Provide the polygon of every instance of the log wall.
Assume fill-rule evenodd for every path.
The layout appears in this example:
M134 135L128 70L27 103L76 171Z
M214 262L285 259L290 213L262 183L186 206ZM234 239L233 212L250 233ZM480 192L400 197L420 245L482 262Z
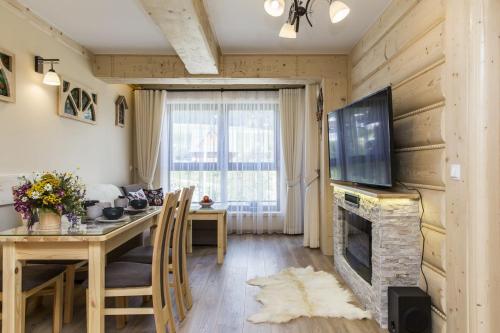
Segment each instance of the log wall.
M394 0L383 14L353 49L350 54L350 79L349 100L354 101L389 85L393 91L393 114L397 172L396 180L418 189L422 192L424 212L423 217L423 233L425 237L425 246L423 271L427 279L428 291L432 298L433 310L433 332L446 332L446 223L445 198L446 190L445 171L446 159L445 150L446 146L444 116L446 105L442 81L445 62L444 43L445 9L444 0ZM420 286L425 289L425 279L421 278Z

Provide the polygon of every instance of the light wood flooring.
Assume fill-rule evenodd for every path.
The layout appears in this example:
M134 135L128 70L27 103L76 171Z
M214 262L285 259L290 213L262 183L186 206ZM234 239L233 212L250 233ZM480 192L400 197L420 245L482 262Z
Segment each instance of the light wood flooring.
M360 320L352 321L344 319L322 318L300 318L286 324L261 324L257 325L247 322L246 318L257 311L261 305L253 299L258 291L257 287L248 286L245 282L252 277L269 275L289 266L303 267L311 265L318 270L335 272L331 257L323 256L320 251L302 247L302 237L294 237L278 235L244 235L242 236L230 236L228 251L222 266L216 264L216 247L194 247L194 253L188 257L188 261L194 304L184 321L178 325L178 333L325 333L329 332L342 333L382 333L387 331L380 329L376 322L369 320ZM110 317L106 318L106 332L137 333L154 332L153 316L132 316L124 329L116 330L114 318ZM51 313L49 302L45 301L45 306L29 311L26 331L36 333L51 333ZM84 294L80 292L77 297L75 318L72 324L63 326L63 332L85 332ZM130 300L137 306L141 303L140 298Z

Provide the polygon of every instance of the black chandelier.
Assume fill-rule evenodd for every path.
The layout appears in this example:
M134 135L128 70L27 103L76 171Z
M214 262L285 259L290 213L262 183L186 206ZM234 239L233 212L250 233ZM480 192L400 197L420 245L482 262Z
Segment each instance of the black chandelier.
M305 17L309 26L313 26L309 15L312 14L312 7L315 1L316 0L293 0L289 10L288 18L286 22L282 27L280 31L279 36L283 38L295 38L300 26L300 18ZM347 5L340 1L327 0L330 6L329 10L330 18L332 23L337 23L343 20L349 13L350 9ZM269 15L277 17L283 14L285 7L285 0L264 0L264 8Z
M304 16L311 27L313 26L309 17L312 12L310 7L311 3L311 0L307 0L305 6L303 5L303 1L294 0L290 8L289 12L288 21L290 25L294 27L295 32L299 31L300 22L300 18Z

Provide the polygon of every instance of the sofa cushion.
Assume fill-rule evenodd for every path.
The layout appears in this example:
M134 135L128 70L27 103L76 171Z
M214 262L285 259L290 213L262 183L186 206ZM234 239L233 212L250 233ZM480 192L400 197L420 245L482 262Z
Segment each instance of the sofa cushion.
M85 200L98 200L101 202L110 202L114 205L114 200L123 194L118 187L112 184L88 184L86 187L86 193Z
M148 202L150 206L162 206L163 204L163 200L164 196L163 192L163 188L158 188L160 189L153 190L149 190L145 189L144 192L147 198Z
M131 185L126 185L121 187L122 190L124 195L128 196L130 192L136 192L143 189L143 186L139 184L129 184Z

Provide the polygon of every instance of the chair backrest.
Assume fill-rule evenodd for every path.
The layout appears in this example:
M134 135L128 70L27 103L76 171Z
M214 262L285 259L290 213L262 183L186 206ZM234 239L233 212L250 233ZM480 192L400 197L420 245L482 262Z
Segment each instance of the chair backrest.
M162 321L164 324L168 320L167 307L171 307L168 280L169 264L169 255L170 241L173 230L174 218L176 206L180 195L180 190L173 193L166 193L161 213L159 215L154 241L153 246L152 271L153 305L156 308L155 313L162 313Z
M187 223L192 199L195 188L196 187L192 186L188 188L183 188L180 199L174 226L174 236L172 248L173 252L172 254L174 265L179 264L180 278L181 282L184 282L185 276L187 271L186 268L186 257Z

